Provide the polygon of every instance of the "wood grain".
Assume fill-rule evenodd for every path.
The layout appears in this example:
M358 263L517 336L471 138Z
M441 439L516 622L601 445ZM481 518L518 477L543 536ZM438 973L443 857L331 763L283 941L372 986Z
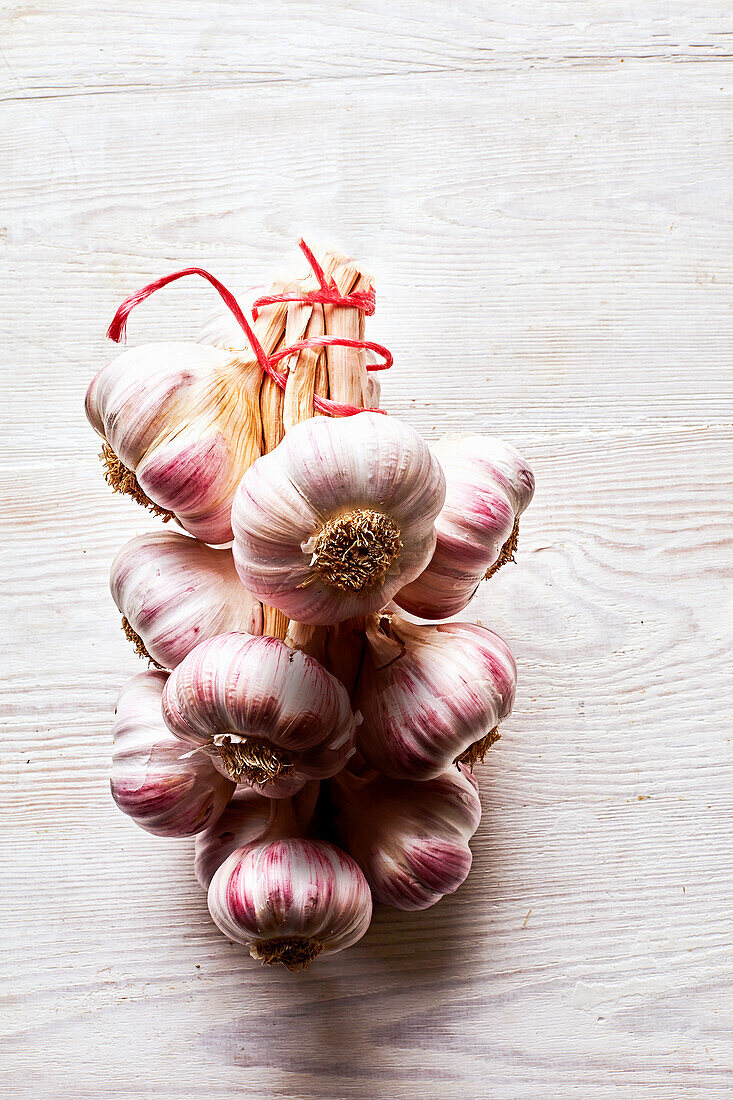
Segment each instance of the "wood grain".
M0 1063L6 1096L164 1099L238 1097L488 1100L729 1098L733 1085L731 638L733 229L729 205L733 17L727 1L695 7L673 0L386 4L383 0L152 3L5 2L0 40L0 245L2 621L2 954ZM122 682L141 667L124 639L106 584L110 561L123 541L157 523L106 489L82 407L87 382L111 353L102 335L120 299L136 287L174 268L201 263L237 290L303 269L294 249L299 236L345 249L376 276L377 313L366 332L396 354L381 400L433 439L446 431L489 429L517 444L537 470L538 495L521 523L518 561L485 585L473 611L512 643L521 669L517 707L481 771L485 818L474 842L474 869L462 890L422 915L379 911L363 943L299 976L262 971L214 929L192 872L192 843L156 841L120 816L108 795L111 708ZM135 311L130 342L196 334L215 300L197 283L172 286Z

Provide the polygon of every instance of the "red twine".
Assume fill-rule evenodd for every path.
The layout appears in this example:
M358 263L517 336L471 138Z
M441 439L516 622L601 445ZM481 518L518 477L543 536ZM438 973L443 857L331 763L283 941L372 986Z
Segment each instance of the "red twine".
M282 389L286 388L288 372L275 370L275 364L301 350L321 346L340 346L370 350L383 357L383 362L365 365L368 372L388 369L392 366L393 358L389 350L380 344L325 335L307 338L268 356L252 329L233 294L215 277L202 268L190 267L158 279L129 296L119 307L107 331L107 336L117 343L124 342L128 317L134 308L162 287L189 275L199 275L208 281L217 291L243 330L261 368ZM328 281L322 268L308 246L302 239L299 243L319 284L318 290L301 294L263 296L254 303L252 310L253 320L257 318L259 309L267 305L285 302L302 302L306 304L330 304L358 309L367 315L373 315L375 307L375 296L373 288L344 295L339 291L334 279ZM338 403L314 394L313 404L318 411L339 416L351 416L363 411L384 412L379 409L367 409Z

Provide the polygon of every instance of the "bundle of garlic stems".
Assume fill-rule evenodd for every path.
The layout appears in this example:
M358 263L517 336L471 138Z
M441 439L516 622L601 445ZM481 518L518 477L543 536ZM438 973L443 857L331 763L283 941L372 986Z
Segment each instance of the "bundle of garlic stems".
M373 901L405 910L425 909L462 885L472 865L469 841L480 824L481 809L473 767L484 758L514 702L517 666L505 641L487 628L453 618L465 610L482 582L515 556L519 518L534 494L533 473L513 446L485 434L451 438L430 448L412 427L381 410L373 372L392 366L389 350L365 339L365 320L376 306L372 280L351 259L329 250L319 258L301 241L310 274L276 283L245 312L227 288L202 268L185 269L148 285L121 304L107 335L120 342L132 309L162 287L187 275L203 277L216 289L238 326L202 342L163 342L126 349L96 375L87 391L86 414L101 438L106 481L150 510L160 526L123 546L112 564L111 589L126 635L155 668L132 677L119 697L113 724L112 795L120 809L141 827L160 836L195 836L195 867L216 925L260 962L299 970L358 941L369 929Z

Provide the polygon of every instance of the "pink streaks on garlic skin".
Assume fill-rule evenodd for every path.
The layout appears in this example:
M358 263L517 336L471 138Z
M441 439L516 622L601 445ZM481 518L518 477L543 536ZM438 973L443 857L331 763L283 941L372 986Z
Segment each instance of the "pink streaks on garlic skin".
M150 657L164 668L173 668L202 640L232 629L243 630L253 634L261 634L263 618L262 607L242 586L236 573L230 551L212 548L182 533L167 529L137 536L120 550L112 565L110 579L110 589L118 609L141 639Z
M215 871L237 848L253 843L262 837L267 829L271 812L271 801L250 788L239 786L220 818L212 825L198 834L195 843L195 857L194 868L196 876L203 889L208 890ZM313 810L306 810L307 818Z
M204 753L190 755L164 725L161 712L161 695L167 679L167 673L147 672L135 677L125 685L118 702L113 727L113 754L110 784L112 795L119 808L145 830L159 836L189 836L203 829L222 813L234 790L234 783L219 773Z
M321 946L324 954L336 953L355 943L366 931L370 922L372 909L371 895L362 871L348 855L327 842L286 836L282 839L262 840L235 850L214 874L208 893L209 910L217 926L235 942L251 945L255 942L300 937L311 940Z
M534 475L515 448L498 439L482 436L468 436L459 439L442 441L433 448L443 467L446 478L446 499L435 524L437 539L432 559L422 573L394 597L396 603L412 614L424 619L443 620L459 613L468 605L485 575L498 560L505 544L511 545L510 540L515 522L530 503L534 490Z
M368 652L363 662L353 702L364 718L358 732L358 748L367 761L382 774L395 778L426 780L439 775L469 746L486 735L510 712L514 696L517 668L505 642L492 632L473 624L453 623L432 626L407 623L393 615L390 628L406 647L402 656L381 668L373 649L380 644L379 634L367 629Z
M335 778L330 786L337 811L336 822L341 840L362 868L377 900L400 909L415 910L427 908L460 886L470 871L472 858L468 842L480 823L481 811L475 778L462 766L425 782L389 779L374 772L358 777L346 773Z
M234 632L206 640L195 647L174 671L166 687L163 702L164 721L176 736L209 752L215 766L227 773L214 740L220 736L256 739L286 752L291 758L290 767L279 776L254 786L269 797L284 798L301 789L307 780L325 778L342 769L352 752L356 722L344 687L314 659L272 637L256 637Z
M213 432L207 437L190 443L182 449L177 438L142 461L137 468L138 481L145 493L163 507L186 515L186 526L191 533L213 544L224 543L231 539L230 519L231 495L228 491L232 462L227 443L220 432Z

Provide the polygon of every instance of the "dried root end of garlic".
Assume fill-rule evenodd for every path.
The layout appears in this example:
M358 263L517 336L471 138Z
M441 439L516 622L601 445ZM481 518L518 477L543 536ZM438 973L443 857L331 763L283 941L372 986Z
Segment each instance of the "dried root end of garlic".
M143 490L134 472L124 465L106 441L102 446L99 457L103 464L105 481L115 491L131 497L134 501L157 517L161 517L165 523L174 518L173 513L161 507L148 497Z
M312 541L313 554L311 564L323 582L330 586L346 592L365 594L383 582L392 565L399 559L403 547L399 529L393 519L383 513L368 509L355 509L327 521L318 533L303 549L307 552Z
M309 966L324 950L324 945L308 937L291 936L269 940L255 940L250 945L250 955L254 960L259 961L266 965L282 965L291 972L295 972L307 970Z
M242 736L235 732L214 735L213 741L221 761L232 779L237 783L251 783L257 786L263 786L280 778L293 770L295 762L293 755L283 748L274 746L266 740Z

